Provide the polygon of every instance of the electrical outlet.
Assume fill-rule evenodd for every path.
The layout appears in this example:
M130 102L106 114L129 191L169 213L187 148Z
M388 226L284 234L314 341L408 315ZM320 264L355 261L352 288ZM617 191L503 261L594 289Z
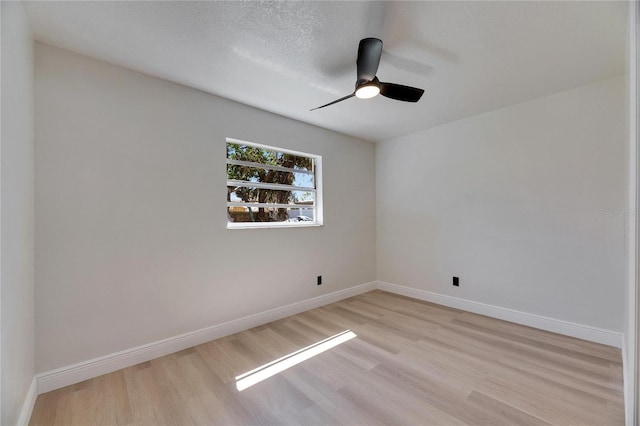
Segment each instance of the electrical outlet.
M454 275L453 280L453 286L454 286L458 287L459 285L459 277L455 277Z
M317 285L322 285L322 276L317 276Z

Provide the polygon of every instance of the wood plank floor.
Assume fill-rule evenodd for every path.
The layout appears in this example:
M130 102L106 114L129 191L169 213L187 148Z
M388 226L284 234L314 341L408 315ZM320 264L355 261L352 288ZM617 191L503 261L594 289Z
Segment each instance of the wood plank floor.
M39 396L30 421L30 425L276 425L378 424L455 425L624 425L621 354L619 349L571 338L379 291L374 291L332 304ZM356 337L240 392L236 388L236 376L346 330L354 331Z

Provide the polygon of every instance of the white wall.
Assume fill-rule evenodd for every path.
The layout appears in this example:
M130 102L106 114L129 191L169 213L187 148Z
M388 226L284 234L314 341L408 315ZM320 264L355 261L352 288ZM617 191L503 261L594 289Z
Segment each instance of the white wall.
M271 114L186 87L144 75L37 42L35 71L36 107L36 297L37 372L41 372L97 357L334 291L375 280L375 229L374 148L372 144ZM315 228L226 230L225 140L226 136L323 155L325 226ZM316 275L323 275L323 286L316 286Z
M627 206L627 142L625 138L625 80L621 77L487 113L379 144L376 151L377 230L377 272L379 280L618 332L622 331L625 281L625 213ZM451 286L452 276L460 276L460 288Z
M34 313L33 254L34 250L33 129L33 42L22 4L18 2L3 2L1 4L1 59L2 63L1 88L2 92L1 109L1 128L0 171L1 193L0 258L1 272L0 277L1 321L1 387L2 391L0 425L11 425L16 423L34 375Z

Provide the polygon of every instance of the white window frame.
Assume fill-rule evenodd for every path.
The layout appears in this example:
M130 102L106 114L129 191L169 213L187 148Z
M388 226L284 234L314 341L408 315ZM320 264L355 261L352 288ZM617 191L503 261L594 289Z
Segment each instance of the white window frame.
M227 229L283 228L310 227L323 226L322 168L322 157L319 155L241 140L227 137L225 145L225 174L227 164L237 164L273 170L290 171L297 173L308 173L314 175L314 180L315 188L297 187L285 185L253 182L246 182L230 180L226 180L226 187L231 186L228 184L246 184L246 186L257 187L279 190L299 190L311 191L315 193L313 209L314 211L314 221L286 222L229 222L227 219ZM312 158L314 161L314 172L301 171L278 166L274 166L257 163L247 162L236 160L231 160L226 157L226 147L229 143L249 146L303 157ZM226 208L234 206L256 207L261 204L258 203L230 202L226 201ZM293 205L283 204L269 204L270 207L283 208L291 208Z

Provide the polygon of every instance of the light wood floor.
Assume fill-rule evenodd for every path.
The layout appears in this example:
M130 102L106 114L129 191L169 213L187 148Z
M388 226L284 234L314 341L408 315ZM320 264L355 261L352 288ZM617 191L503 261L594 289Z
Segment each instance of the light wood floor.
M31 420L30 425L89 424L126 425L134 424L165 425L353 424L480 425L623 425L621 350L374 290L368 293L179 352L39 396ZM264 364L348 329L358 336L241 392L236 390L235 377Z

